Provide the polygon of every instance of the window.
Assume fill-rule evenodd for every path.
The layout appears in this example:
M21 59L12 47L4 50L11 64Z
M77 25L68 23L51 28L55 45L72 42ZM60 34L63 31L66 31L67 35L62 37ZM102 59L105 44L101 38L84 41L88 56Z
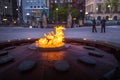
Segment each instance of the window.
M33 8L33 6L30 6L30 8Z
M26 1L29 2L29 0Z
M36 8L36 6L33 7Z
M60 1L60 3L63 3L65 1L61 0Z

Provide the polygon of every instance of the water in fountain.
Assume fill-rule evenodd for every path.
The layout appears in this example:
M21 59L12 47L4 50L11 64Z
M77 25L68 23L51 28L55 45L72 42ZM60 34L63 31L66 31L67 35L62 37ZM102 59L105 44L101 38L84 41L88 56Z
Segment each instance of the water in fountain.
M70 12L69 12L67 20L67 27L71 28L72 26L72 16Z
M42 24L43 28L46 28L47 26L47 22L46 15L47 14L43 13L42 20Z

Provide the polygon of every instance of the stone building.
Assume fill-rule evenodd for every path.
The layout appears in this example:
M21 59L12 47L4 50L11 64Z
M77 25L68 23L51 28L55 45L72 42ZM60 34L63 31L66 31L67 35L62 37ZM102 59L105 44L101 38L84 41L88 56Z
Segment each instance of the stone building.
M31 22L32 21L36 21L34 22L41 20L42 16L42 13L45 12L47 17L49 17L49 7L48 9L49 5L47 4L49 4L48 0L21 0L22 4L21 3L22 8L21 6L22 10L22 16L24 23Z
M12 12L12 0L0 0L0 24L9 24L12 20L13 13Z
M99 20L103 17L104 17L108 20L116 20L120 19L120 2L117 2L119 3L115 5L114 8L111 9L111 5L110 4L106 5L105 4L106 1L104 0L86 0L86 10L85 14L87 19L97 18L95 19Z

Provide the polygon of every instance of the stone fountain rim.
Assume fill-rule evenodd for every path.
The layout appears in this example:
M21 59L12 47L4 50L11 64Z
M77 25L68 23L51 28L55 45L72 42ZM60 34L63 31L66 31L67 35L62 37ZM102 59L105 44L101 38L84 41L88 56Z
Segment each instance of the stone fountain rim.
M119 56L120 56L118 53L120 53L120 46L116 45L115 44L110 42L99 41L95 40L97 41L91 40L87 40L89 39L85 40L81 38L65 38L64 42L65 40L65 43L79 43L81 45L89 46L96 47L100 49L100 48L104 47L110 50L106 52L113 54L116 59L120 62ZM0 42L0 50L2 50L7 47L16 46L21 46L21 44L25 44L24 45L33 43L37 40L39 39L23 39L21 40L14 40L7 42L8 41L4 42ZM47 50L50 51L54 51L52 50ZM61 48L60 50L62 50Z
M70 43L71 42L82 43L82 45L86 45L93 46L98 45L107 47L115 49L120 50L120 46L117 45L111 42L107 42L98 40L93 41L95 40L88 40L90 39L86 40L83 40L83 38L65 38L65 42ZM20 39L22 40L17 39L8 41L6 41L2 42L4 41L0 42L0 47L1 45L0 50L2 47L6 47L18 45L25 43L33 43L40 38L35 38L37 39L34 38L29 40L27 39Z
M29 49L34 50L47 51L57 51L67 49L69 46L70 45L66 44L60 47L52 48L44 48L36 46L35 43L32 43L32 44L28 46Z
M84 40L83 38L65 38L65 42L70 42L71 40L72 42L83 43L83 44L89 44L89 43L92 44L93 43L93 44L104 45L105 46L105 45L112 46L112 47L119 48L120 49L120 46L116 45L116 43L112 43L112 42L100 41L100 40L90 40L90 39ZM38 40L39 38L32 38L28 40L28 39L20 39L20 40L19 39L9 40L9 41L2 41L0 42L0 45L7 45L8 44L16 45L21 43L34 43L36 40ZM92 46L91 44L90 46ZM9 46L9 45L8 46ZM11 46L11 45L10 45Z

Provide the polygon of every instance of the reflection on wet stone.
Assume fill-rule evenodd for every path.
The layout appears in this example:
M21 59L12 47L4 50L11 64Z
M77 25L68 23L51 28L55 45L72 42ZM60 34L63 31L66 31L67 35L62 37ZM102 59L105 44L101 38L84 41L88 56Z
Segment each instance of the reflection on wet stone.
M63 60L64 56L65 56L65 52L63 51L59 51L61 52L50 52L48 53L46 52L43 54L42 55L43 58L49 61L54 61L59 60L57 61Z

